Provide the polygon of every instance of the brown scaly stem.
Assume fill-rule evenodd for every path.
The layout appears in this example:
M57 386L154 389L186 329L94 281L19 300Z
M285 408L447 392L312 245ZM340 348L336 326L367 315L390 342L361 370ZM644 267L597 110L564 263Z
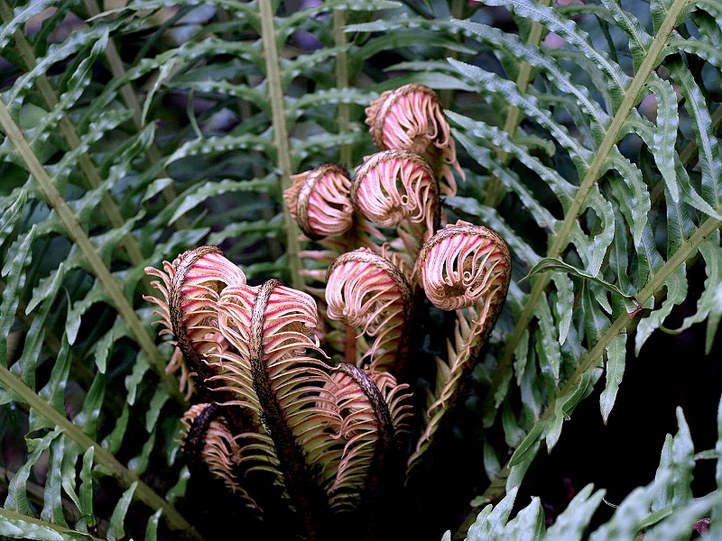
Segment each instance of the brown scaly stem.
M344 362L355 366L357 359L356 330L349 325L344 323Z
M261 287L252 310L250 346L253 386L263 410L262 420L267 427L274 444L289 494L299 509L302 516L307 537L310 541L323 539L321 513L325 506L325 498L312 479L301 448L297 442L290 427L285 421L282 409L272 388L270 378L265 368L263 345L263 332L266 308L273 289L281 283L277 280L268 280Z
M360 387L372 406L378 427L378 436L374 449L374 454L369 471L366 483L361 496L361 507L358 512L364 517L363 526L366 540L373 540L382 526L378 516L384 512L385 495L395 482L400 483L402 478L398 475L401 470L400 454L396 452L395 439L395 431L388 405L378 387L365 371L351 364L339 364L338 370L350 376Z

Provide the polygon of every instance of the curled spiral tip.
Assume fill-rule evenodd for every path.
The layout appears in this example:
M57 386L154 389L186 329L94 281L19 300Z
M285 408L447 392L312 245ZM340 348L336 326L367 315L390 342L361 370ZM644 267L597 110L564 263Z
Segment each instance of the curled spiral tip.
M156 313L161 316L161 334L172 334L178 347L189 366L188 370L199 375L203 379L209 375L204 359L209 351L227 346L222 336L217 332L216 315L214 303L221 291L230 284L246 284L246 276L240 269L227 259L216 246L202 246L193 250L183 252L171 263L164 261L162 270L149 267L145 269L148 275L157 278L151 283L160 293L159 297L147 298L158 306Z
M328 270L326 291L327 313L330 319L342 321L350 327L361 328L363 332L375 340L364 354L364 359L369 358L373 367L386 369L403 364L407 352L406 331L412 308L412 298L411 287L403 273L389 260L365 248L360 248L339 256Z
M427 162L420 155L404 150L388 150L371 155L355 172L351 193L352 200L360 213L373 223L383 227L390 227L398 225L405 220L415 223L424 223L428 231L433 231L439 213L439 187L433 172Z
M344 168L335 164L325 164L309 171L292 176L292 185L284 193L284 199L291 215L305 234L313 239L342 235L348 231L353 225L353 208L350 198L351 182Z
M440 163L439 168L448 185L441 188L448 195L455 195L456 187L450 167L454 167L463 175L456 156L455 142L451 136L451 131L436 93L432 89L420 84L412 83L385 92L365 109L366 121L375 144L380 150L395 149L403 149L422 155L433 163Z
M511 259L508 247L500 236L487 228L460 221L441 230L425 243L420 251L417 266L420 271L420 280L426 294L430 301L439 308L450 311L480 303L484 304L486 312L496 313L503 303L507 292L511 273Z
M404 312L410 310L411 290L405 276L390 261L366 248L360 248L337 257L328 271L326 294L328 316L332 319L343 320L348 324L354 326L364 326L366 331L372 334L381 330L381 325L387 319L383 315L387 308L394 307Z

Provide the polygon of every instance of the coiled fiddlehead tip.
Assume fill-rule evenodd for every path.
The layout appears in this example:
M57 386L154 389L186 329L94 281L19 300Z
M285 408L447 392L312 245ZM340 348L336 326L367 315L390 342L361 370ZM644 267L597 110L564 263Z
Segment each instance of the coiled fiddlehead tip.
M432 170L427 162L418 154L404 150L388 150L374 154L366 159L365 163L358 167L355 173L351 190L351 199L360 213L374 224L384 227L398 226L402 221L407 220L412 223L425 223L427 231L433 231L438 217L439 207L439 186Z
M326 291L327 313L329 318L343 322L351 327L360 327L365 334L374 338L374 342L364 354L361 360L362 365L367 360L377 369L401 368L407 353L406 332L412 309L412 296L411 287L405 275L389 260L365 248L359 248L338 257L328 270Z
M214 302L225 287L232 284L246 284L246 276L240 269L222 255L221 250L213 246L202 246L193 250L183 252L171 263L164 261L162 270L149 267L145 269L147 275L158 278L150 284L160 291L160 297L145 297L145 299L156 304L159 308L154 312L161 317L160 323L163 327L159 334L171 334L183 356L191 373L199 375L202 379L206 379L208 369L205 363L205 356L211 349L222 348L226 345L221 335L217 332L216 313Z
M385 92L365 110L367 123L374 142L379 149L403 149L422 155L434 164L441 162L437 169L449 183L442 190L448 195L454 195L456 191L455 181L449 167L453 166L463 175L456 156L455 142L451 136L451 131L436 93L432 89L420 84L412 83Z
M511 274L511 258L507 244L499 235L485 227L460 221L455 225L450 225L438 232L424 244L420 252L417 267L420 271L420 281L429 300L440 309L450 311L483 302L487 309L495 313L503 303L507 292Z
M290 213L301 229L309 238L316 239L332 236L344 235L353 225L353 208L350 198L351 182L345 169L338 164L325 164L309 171L292 176L292 185L284 193L284 199Z

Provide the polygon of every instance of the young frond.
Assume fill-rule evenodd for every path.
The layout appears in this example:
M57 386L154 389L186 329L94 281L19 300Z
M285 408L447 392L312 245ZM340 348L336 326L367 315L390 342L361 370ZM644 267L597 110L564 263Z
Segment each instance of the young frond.
M412 311L412 299L411 288L406 278L392 262L363 247L338 257L328 270L326 297L329 318L342 321L351 328L357 328L374 340L366 351L360 351L359 365L369 365L375 369L398 372L406 362L409 321Z

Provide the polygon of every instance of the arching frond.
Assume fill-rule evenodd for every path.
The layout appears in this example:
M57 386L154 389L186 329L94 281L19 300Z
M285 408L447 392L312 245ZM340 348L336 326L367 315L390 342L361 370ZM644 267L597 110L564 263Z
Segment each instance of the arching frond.
M493 329L505 300L511 277L511 258L507 245L501 237L484 227L460 222L440 231L425 243L419 255L416 272L427 296L432 303L443 310L456 311L456 322L453 339L449 341L446 364L439 359L437 382L433 397L426 413L426 426L409 461L409 467L413 468L430 446L434 435L454 407L467 377L478 358L479 352Z
M361 248L338 257L329 269L326 291L329 318L343 322L352 328L357 328L373 339L373 343L364 351L359 350L359 365L370 364L373 368L392 371L401 370L408 354L408 328L412 311L412 298L410 285L398 268L385 258L365 249Z

